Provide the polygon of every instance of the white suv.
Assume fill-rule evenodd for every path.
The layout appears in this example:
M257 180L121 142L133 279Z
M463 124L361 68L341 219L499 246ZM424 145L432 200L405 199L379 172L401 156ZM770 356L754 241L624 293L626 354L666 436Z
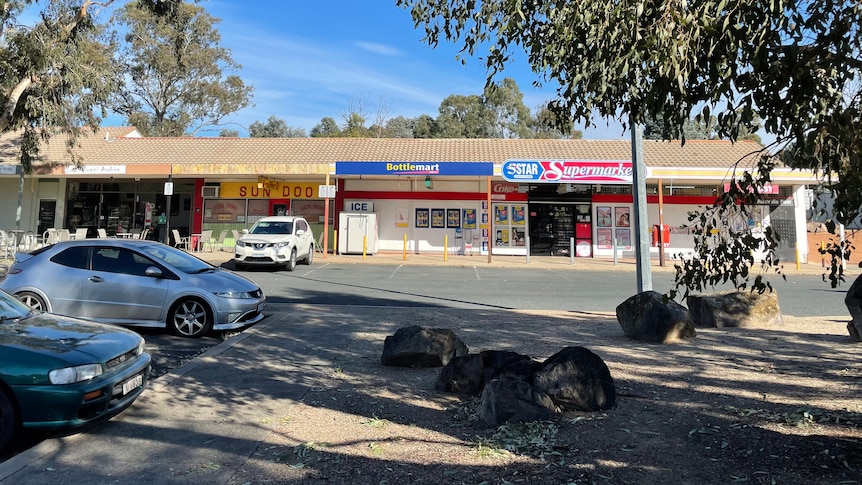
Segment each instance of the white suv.
M301 217L291 216L272 216L260 219L247 231L243 231L243 234L236 243L234 259L237 268L248 266L280 266L289 271L293 271L298 261L311 265L314 257L314 239L312 231L305 219Z

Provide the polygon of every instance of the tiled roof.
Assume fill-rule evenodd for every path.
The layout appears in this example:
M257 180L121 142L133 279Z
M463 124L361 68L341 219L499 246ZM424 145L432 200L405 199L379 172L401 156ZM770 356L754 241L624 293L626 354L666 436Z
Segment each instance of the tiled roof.
M254 173L266 173L266 165L308 165L325 166L340 161L445 162L503 162L509 159L632 160L631 145L629 140L532 140L510 139L389 139L367 138L141 138L133 127L107 127L92 135L79 139L77 152L85 165L126 165L155 164L224 166L228 170L237 163L245 167L261 165ZM752 159L763 147L752 141L731 142L714 140L690 140L683 146L677 141L660 141L644 140L644 160L647 167L727 168L742 159ZM46 162L67 164L71 161L63 137L54 136L42 152ZM13 134L4 134L0 139L0 156L3 163L14 163L17 137Z

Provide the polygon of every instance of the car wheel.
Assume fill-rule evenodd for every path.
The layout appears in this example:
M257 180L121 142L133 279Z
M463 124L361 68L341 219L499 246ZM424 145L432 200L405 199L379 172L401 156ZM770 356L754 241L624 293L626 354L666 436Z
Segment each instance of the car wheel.
M38 311L47 311L47 304L45 300L40 296L34 293L30 292L21 292L16 294L17 298L32 309Z
M212 324L212 318L211 313L203 303L196 299L185 299L176 303L171 309L168 323L173 332L180 336L190 338L196 338L201 337L209 332Z
M18 414L15 405L7 392L0 388L0 452L5 451L13 441L18 432L19 428Z
M303 261L305 265L311 265L313 261L314 257L314 247L312 244L309 248L308 253L306 257Z
M285 265L285 269L288 271L294 271L297 261L297 253L295 247L291 252L290 257L288 261Z

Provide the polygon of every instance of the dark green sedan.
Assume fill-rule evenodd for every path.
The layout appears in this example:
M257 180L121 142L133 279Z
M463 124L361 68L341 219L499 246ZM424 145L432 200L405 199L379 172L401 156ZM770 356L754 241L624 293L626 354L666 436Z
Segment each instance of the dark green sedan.
M149 378L151 357L144 350L144 339L136 333L120 327L35 311L0 289L0 452L11 447L22 430L64 430L76 428L113 417L132 404L145 388Z

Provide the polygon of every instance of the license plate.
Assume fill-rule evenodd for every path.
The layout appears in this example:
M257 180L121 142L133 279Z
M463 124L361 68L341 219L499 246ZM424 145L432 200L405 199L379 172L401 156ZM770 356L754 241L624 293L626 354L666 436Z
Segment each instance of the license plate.
M254 253L253 252L252 257L259 258L264 257L264 254L262 253Z
M123 383L122 388L122 394L125 395L129 393L135 389L141 386L143 381L143 374L139 374Z

